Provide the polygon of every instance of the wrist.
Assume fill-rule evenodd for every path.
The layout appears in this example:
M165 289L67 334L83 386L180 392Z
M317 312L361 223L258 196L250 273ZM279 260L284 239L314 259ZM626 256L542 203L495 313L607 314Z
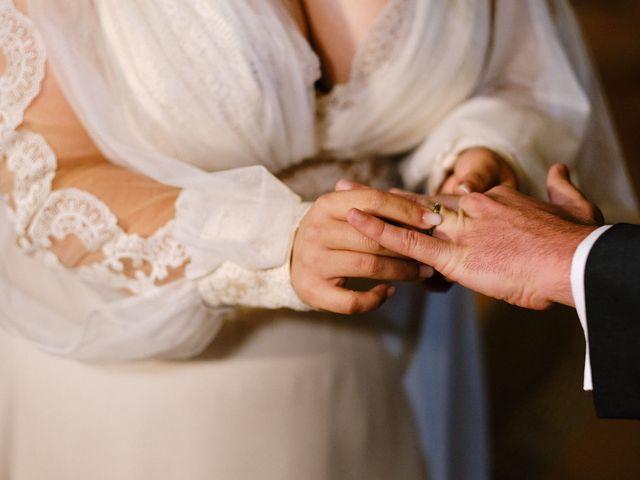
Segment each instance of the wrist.
M566 305L571 307L575 307L571 283L571 271L573 258L576 251L581 242L598 227L596 226L572 225L572 228L566 230L562 235L558 235L558 240L556 249L557 255L550 255L549 257L555 263L551 265L553 276L553 280L548 282L549 288L548 297L551 302Z

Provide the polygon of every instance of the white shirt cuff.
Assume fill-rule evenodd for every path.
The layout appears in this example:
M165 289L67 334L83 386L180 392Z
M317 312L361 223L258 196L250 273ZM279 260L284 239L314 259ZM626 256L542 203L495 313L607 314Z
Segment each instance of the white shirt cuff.
M612 226L606 225L595 230L584 239L578 246L573 256L571 270L571 285L573 298L578 316L583 329L586 343L585 354L584 378L583 385L584 390L593 390L589 350L585 295L584 278L587 259L591 249L600 236Z

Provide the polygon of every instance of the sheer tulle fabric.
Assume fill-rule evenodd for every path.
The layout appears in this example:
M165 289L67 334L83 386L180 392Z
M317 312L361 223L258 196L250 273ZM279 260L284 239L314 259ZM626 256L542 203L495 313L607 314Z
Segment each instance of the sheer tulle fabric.
M270 269L286 263L291 236L304 206L297 195L281 183L273 173L324 153L339 160L410 152L402 167L407 184L416 186L428 178L435 187L460 150L480 145L495 149L511 160L530 191L538 192L547 166L556 160L576 165L579 173L614 170L616 192L595 190L597 200L611 193L621 213L635 211L606 116L599 111L593 124L588 94L594 95L592 78L575 25L564 1L553 2L561 28L556 27L547 2L499 0L493 22L487 0L440 1L390 0L358 52L349 84L336 86L328 96L317 100L313 85L318 76L318 59L277 0L175 2L171 0L134 2L50 0L30 0L30 13L44 38L50 63L69 101L103 153L111 161L166 184L184 189L176 205L175 232L191 256L186 279L133 296L86 285L70 272L51 272L32 259L12 258L12 238L4 218L0 222L5 255L0 278L4 323L53 353L82 358L115 360L158 356L185 357L197 353L211 340L230 309L206 310L198 293L198 279L228 262L248 270ZM84 291L83 307L70 313L47 308L46 296L58 288L58 296ZM574 162L590 124L594 135L604 134L606 149L595 156L589 148ZM16 276L16 262L24 262L41 280L39 289Z

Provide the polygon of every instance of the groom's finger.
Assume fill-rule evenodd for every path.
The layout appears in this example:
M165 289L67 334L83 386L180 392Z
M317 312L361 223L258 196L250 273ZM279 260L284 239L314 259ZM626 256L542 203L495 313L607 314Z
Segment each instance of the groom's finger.
M451 210L444 205L440 209L440 215L442 220L441 224L436 227L432 230L432 237L444 240L449 240L453 237L455 232L459 228L458 223L460 215L463 215L455 211Z
M450 254L451 247L445 241L411 230L389 224L373 216L354 208L347 213L347 221L359 232L375 241L384 247L428 265L432 265L437 271L441 265L446 264L446 259Z

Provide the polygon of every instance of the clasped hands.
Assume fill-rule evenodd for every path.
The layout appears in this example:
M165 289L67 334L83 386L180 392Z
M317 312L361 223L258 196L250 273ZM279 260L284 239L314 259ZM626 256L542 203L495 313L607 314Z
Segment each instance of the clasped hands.
M370 311L377 308L396 291L384 282L363 293L344 288L345 278L356 277L387 281L407 281L428 279L435 270L449 279L479 292L526 308L545 309L555 302L573 306L570 282L571 261L578 244L603 221L601 212L572 185L567 167L557 164L550 169L547 178L548 203L534 199L515 191L515 175L508 173L506 163L498 157L493 169L487 167L494 159L481 158L485 152L473 152L468 162L458 162L440 191L449 194L432 197L396 191L384 192L346 181L337 182L336 192L321 197L303 220L295 240L292 258L292 283L298 294L304 301L317 308L348 314ZM443 205L440 215L433 214L432 207L434 200ZM451 195L461 186L470 193L461 196ZM436 227L432 236L426 230ZM475 162L476 168L464 169Z
M412 244L406 243L427 236L425 232L437 225L436 238L451 236L452 215L456 216L458 198L454 195L472 191L484 191L497 185L514 188L516 184L515 174L504 160L489 150L478 148L465 151L458 158L452 170L439 191L450 196L432 198L408 194L398 191L384 192L346 181L337 182L336 191L319 198L301 222L294 241L291 262L291 283L301 299L313 307L345 314L364 312L376 309L395 293L395 288L383 282L367 291L359 292L343 287L347 278L365 278L382 281L408 281L423 280L434 275L432 264L445 275L450 269L442 268L417 256ZM432 201L440 201L449 208L443 216L435 214L432 209ZM381 218L394 223L382 223ZM379 232L380 225L388 226Z

